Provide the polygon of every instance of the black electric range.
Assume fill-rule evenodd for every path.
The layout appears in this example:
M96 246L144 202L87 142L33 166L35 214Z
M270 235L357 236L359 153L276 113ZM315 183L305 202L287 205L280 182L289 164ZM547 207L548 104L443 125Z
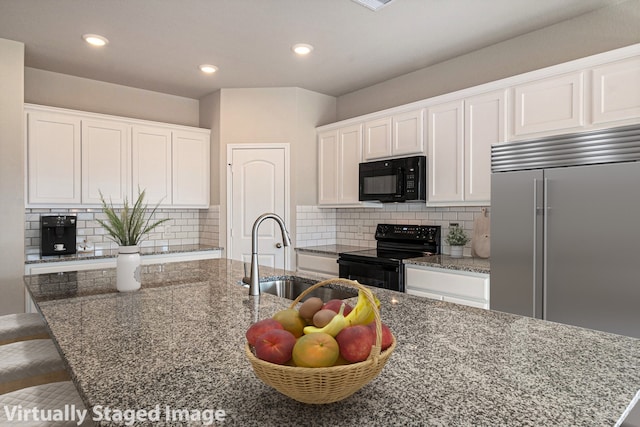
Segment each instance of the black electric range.
M441 241L441 230L440 226L385 224L378 224L375 232L376 248L349 252L339 253L339 277L358 281L363 284L403 292L405 291L403 259L405 259L440 253Z

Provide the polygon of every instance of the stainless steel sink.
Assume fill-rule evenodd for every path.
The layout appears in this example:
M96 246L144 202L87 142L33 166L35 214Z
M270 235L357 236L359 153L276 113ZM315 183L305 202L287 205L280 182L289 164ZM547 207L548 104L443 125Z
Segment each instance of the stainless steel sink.
M318 282L308 279L293 276L264 281L259 282L261 292L266 293L293 300L297 298L302 292ZM331 287L323 286L312 291L301 300L303 301L311 297L320 297L324 302L334 299L347 299L357 296L357 290L345 289L340 289ZM248 287L249 285L243 282L243 286Z

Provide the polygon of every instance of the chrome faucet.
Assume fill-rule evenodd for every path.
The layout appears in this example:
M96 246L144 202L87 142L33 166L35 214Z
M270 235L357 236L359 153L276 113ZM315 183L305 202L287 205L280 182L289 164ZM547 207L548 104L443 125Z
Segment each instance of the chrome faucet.
M260 293L258 263L258 229L261 223L266 219L270 218L276 221L280 227L284 246L290 246L291 242L289 235L283 220L281 217L273 213L266 213L259 216L253 224L252 233L252 249L249 294L251 296L258 296Z

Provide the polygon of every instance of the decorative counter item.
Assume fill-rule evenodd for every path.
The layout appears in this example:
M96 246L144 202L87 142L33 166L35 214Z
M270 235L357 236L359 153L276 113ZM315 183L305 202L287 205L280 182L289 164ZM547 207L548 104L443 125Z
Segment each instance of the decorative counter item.
M487 208L481 208L482 214L474 222L471 243L471 254L473 257L484 258L490 258L490 219L487 214L488 212Z
M145 235L159 225L168 220L167 218L150 223L151 218L159 206L159 201L145 220L145 212L148 206L144 204L145 190L138 192L138 197L133 206L129 206L128 199L125 197L122 209L116 209L111 201L108 206L101 192L99 192L103 210L107 218L106 222L97 218L98 223L103 226L109 237L119 245L117 261L117 290L122 292L135 291L141 287L140 274L140 253L139 245Z
M388 336L383 336L383 325L381 321L379 308L380 302L369 289L355 281L335 278L316 283L301 294L291 304L288 309L278 313L292 312L296 318L300 315L296 308L297 304L308 294L317 288L334 283L358 289L358 303L345 318L343 315L344 305L323 328L308 326L300 330L298 334L289 334L294 342L293 349L293 360L288 362L287 356L278 361L267 361L265 357L261 357L258 349L259 341L267 341L272 350L276 345L274 339L266 332L256 334L255 349L248 341L245 345L245 352L257 377L281 393L299 402L311 404L325 404L337 402L350 396L377 377L396 347L396 339L387 327ZM361 331L350 330L353 334L362 333L372 339L363 346L359 343L348 345L348 339L354 339L355 335L348 338L341 339L342 334L355 327ZM335 345L334 352L338 351L339 344L341 361L336 353L329 363L326 353L318 351ZM345 350L348 346L350 350L356 348L364 350L363 354L355 355ZM285 322L282 328L291 331L291 323ZM278 322L277 312L271 320ZM250 340L251 330L246 336ZM280 356L284 349L279 348ZM282 333L282 329L275 332ZM303 321L300 317L301 327Z
M464 246L469 242L469 238L464 231L459 225L452 225L449 230L449 232L445 239L446 243L450 245L450 256L453 258L461 258L463 255L463 250Z

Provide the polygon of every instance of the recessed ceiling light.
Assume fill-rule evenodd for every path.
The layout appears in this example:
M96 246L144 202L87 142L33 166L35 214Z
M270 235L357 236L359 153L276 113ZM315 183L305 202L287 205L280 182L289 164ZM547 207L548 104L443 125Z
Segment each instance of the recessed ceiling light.
M292 50L297 54L302 56L307 55L314 49L312 45L308 44L300 43L292 46Z
M218 69L216 66L209 64L203 64L199 66L199 69L204 73L211 74L215 73Z
M102 36L94 34L85 34L81 37L88 43L94 46L100 46L98 47L104 46L108 43L108 39Z
M375 12L384 6L392 2L394 0L352 0L366 7Z

